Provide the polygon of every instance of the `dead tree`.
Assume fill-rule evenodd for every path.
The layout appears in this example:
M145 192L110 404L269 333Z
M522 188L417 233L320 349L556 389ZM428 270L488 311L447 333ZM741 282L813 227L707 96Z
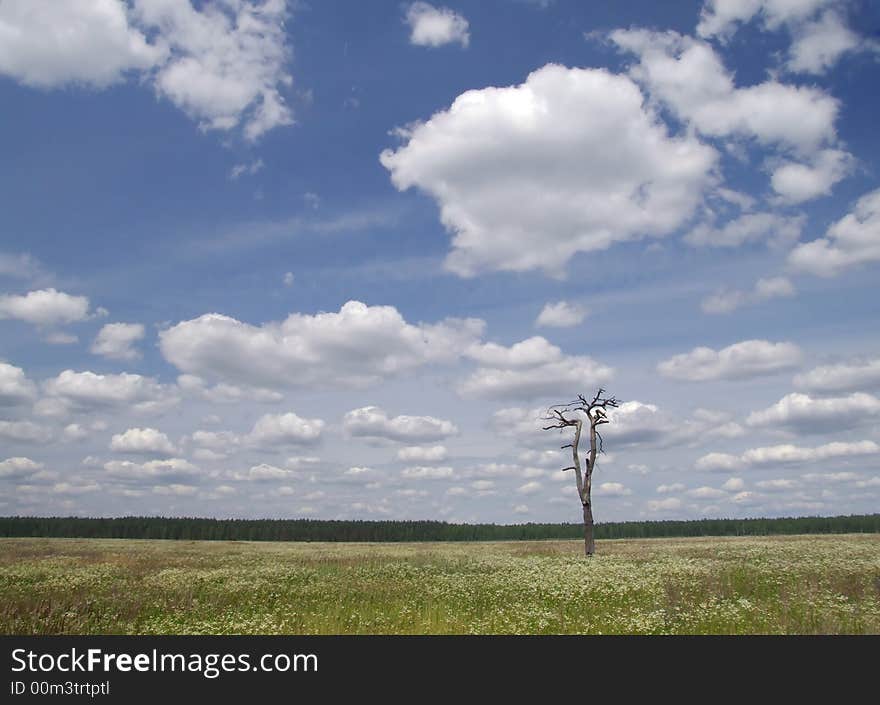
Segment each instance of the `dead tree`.
M574 438L572 442L561 447L572 449L573 466L563 467L563 471L574 470L578 493L583 509L585 544L585 554L588 558L593 555L595 549L594 536L594 525L591 496L592 477L598 454L604 452L602 438L598 430L598 426L609 423L605 409L619 407L619 401L614 397L605 396L605 390L600 387L591 401L581 395L574 401L566 404L551 406L543 420L553 422L543 428L544 430L574 428ZM583 472L579 452L579 448L584 422L589 424L590 451L584 461L585 467Z

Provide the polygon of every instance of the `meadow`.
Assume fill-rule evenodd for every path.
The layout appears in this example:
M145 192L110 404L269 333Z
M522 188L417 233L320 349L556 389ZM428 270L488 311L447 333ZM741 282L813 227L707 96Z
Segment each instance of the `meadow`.
M581 541L445 543L298 543L28 538L0 539L0 634L748 634L880 634L880 534L796 536L615 540L598 541L596 557L583 559Z

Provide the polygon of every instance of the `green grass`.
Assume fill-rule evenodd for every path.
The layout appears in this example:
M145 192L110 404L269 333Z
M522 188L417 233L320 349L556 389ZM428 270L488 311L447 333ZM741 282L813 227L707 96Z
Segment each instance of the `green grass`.
M596 557L583 559L579 541L389 544L202 542L96 539L0 539L0 632L7 634L103 634L107 633L234 634L653 633L715 634L720 633L880 633L880 535L853 535L623 540L598 542Z

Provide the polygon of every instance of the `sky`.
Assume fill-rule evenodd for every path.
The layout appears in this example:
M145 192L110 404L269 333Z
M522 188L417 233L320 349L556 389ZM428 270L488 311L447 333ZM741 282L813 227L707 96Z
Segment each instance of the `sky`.
M880 5L866 0L727 0L595 3L529 0L430 3L256 0L0 0L0 515L130 515L350 519L428 519L508 523L580 521L581 511L563 432L541 430L547 407L604 388L623 403L611 413L592 483L596 521L869 513L880 509L880 180L876 116L880 107Z

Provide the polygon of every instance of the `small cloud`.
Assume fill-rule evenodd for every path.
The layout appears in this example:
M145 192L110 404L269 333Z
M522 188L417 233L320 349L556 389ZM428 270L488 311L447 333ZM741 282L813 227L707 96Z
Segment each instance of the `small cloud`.
M407 9L405 21L411 28L410 43L418 46L437 47L457 42L463 47L467 47L469 43L469 23L464 17L445 7L437 8L426 2L419 1L411 4Z

